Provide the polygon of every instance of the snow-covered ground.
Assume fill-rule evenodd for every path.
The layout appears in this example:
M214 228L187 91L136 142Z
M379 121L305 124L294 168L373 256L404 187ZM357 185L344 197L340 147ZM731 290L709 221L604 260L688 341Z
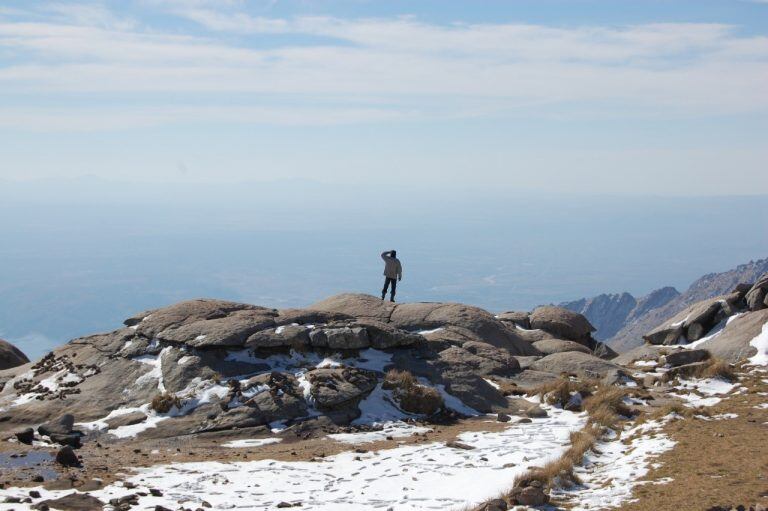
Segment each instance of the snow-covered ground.
M598 443L597 448L585 454L584 465L574 471L584 481L584 485L569 490L553 492L554 495L568 498L574 505L572 509L577 511L612 508L619 507L630 499L633 489L648 472L653 458L673 447L676 443L659 432L663 424L659 422L649 422L624 431L621 435ZM619 438L632 438L628 445L621 442Z
M683 380L674 388L678 391L670 394L673 396L682 399L686 402L686 406L694 408L703 406L706 407L712 406L718 403L728 394L737 388L739 384L730 382L717 378L710 378L701 380Z
M150 508L159 504L175 510L180 505L197 508L204 499L216 509L273 509L282 501L302 503L302 509L337 511L368 509L397 510L452 509L491 497L508 488L517 474L532 466L539 466L557 457L567 448L571 432L583 428L586 416L548 407L549 416L524 424L511 425L501 432L469 432L459 435L458 440L475 448L471 450L452 448L442 443L417 444L363 454L347 452L326 458L319 462L285 462L270 460L231 463L213 462L178 463L142 469L128 479L140 488L159 488L163 493L162 497L145 496L140 502L141 508ZM118 483L90 493L104 501L136 492ZM37 488L45 498L54 498L70 492L53 492ZM26 509L18 504L0 504L0 510ZM17 490L19 495L26 494L26 490Z

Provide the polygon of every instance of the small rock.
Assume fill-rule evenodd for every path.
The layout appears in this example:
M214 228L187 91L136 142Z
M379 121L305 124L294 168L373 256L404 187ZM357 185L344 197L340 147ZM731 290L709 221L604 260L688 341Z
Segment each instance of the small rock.
M35 490L31 490L29 493L29 496L36 499L39 498L41 498L41 495L39 491Z
M497 421L505 423L511 421L511 416L508 415L503 413L498 413L497 416Z
M162 490L154 488L150 488L149 491L152 496L158 497L163 496Z
M103 502L87 493L82 493L75 492L57 499L43 501L36 505L34 509L43 510L53 508L62 511L102 511L104 506Z
M475 447L458 441L450 441L445 444L448 447L465 450L471 450L475 449Z
M541 489L533 486L529 486L522 489L515 497L517 503L528 506L540 506L549 502L549 496Z
M525 411L525 415L530 418L544 418L548 416L547 411L537 405L533 405Z
M494 499L480 505L480 506L474 509L474 511L507 511L508 507L507 502L502 499Z
M16 433L15 435L19 442L24 444L31 445L34 439L34 431L31 427L24 430Z
M51 441L60 445L67 445L73 448L81 448L81 438L79 434L62 434L52 433L50 436Z
M56 462L66 467L75 467L80 466L80 462L77 456L71 446L66 445L59 450L56 455Z
M74 416L71 414L65 414L57 420L48 422L43 424L38 427L38 434L49 436L52 434L57 434L66 435L72 433L74 425Z

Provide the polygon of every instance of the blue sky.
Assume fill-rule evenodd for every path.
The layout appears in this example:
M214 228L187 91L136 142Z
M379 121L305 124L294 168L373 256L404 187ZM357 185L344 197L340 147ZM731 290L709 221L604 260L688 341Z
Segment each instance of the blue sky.
M374 186L396 182L416 187L461 187L466 185L574 193L703 195L768 193L768 93L768 2L739 0L653 1L499 1L465 2L345 1L130 0L117 2L0 2L0 180L55 179L92 175L116 181L163 182L183 181L222 182L304 179Z

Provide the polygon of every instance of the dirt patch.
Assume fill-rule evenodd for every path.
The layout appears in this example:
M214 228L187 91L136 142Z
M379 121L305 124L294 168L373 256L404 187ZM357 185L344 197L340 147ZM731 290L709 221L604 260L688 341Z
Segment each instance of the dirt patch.
M656 481L672 478L668 484L644 484L636 487L633 496L639 501L621 506L622 511L706 510L719 505L727 508L742 505L746 507L758 503L768 507L768 408L755 408L768 400L768 383L768 372L743 374L740 383L747 389L746 393L733 395L708 409L712 416L729 413L738 414L735 418L708 421L694 418L674 421L664 426L664 432L676 442L676 446L653 461L662 465L648 473L644 481Z

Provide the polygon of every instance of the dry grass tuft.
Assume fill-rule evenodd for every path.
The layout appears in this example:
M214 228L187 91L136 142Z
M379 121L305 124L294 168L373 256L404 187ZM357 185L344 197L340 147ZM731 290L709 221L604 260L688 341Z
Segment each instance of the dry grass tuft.
M555 381L545 383L528 390L526 394L530 396L542 396L543 401L552 406L556 406L565 407L568 403L572 394L577 391L584 397L590 396L597 386L596 382L592 380L581 381L564 378Z
M158 413L168 413L174 406L177 408L181 408L181 400L173 394L165 392L157 395L152 399L151 408Z
M411 387L417 385L417 381L413 374L408 371L401 371L396 369L392 369L386 373L382 386L385 389L390 390L399 388L402 389L406 389Z
M584 401L584 409L589 413L589 422L605 428L615 429L621 421L628 417L632 417L634 414L624 402L623 400L628 394L627 390L619 387L607 386L600 386L596 392Z
M738 380L734 367L724 360L714 357L710 357L708 365L699 372L698 376L704 378L721 378L730 382Z
M581 465L585 454L594 447L600 437L600 429L589 423L585 428L580 431L571 433L570 440L571 444L568 450L559 458L548 463L542 467L532 468L515 479L513 487L520 487L527 486L533 481L538 481L545 487L561 487L568 488L582 483L574 471L574 467Z
M443 408L444 404L443 398L438 391L434 388L418 384L416 378L409 372L392 369L385 376L382 388L392 391L394 399L397 401L402 410L411 413L425 415L431 415Z

